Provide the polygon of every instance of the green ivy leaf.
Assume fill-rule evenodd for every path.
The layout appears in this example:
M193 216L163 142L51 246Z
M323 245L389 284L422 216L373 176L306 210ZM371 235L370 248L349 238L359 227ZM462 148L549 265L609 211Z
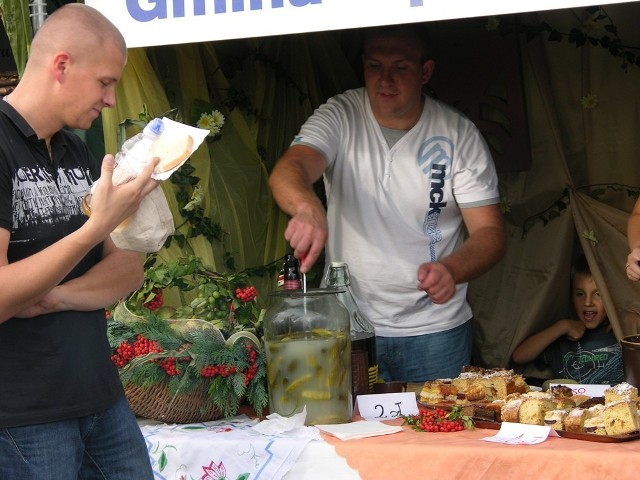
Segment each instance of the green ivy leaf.
M547 38L548 41L553 42L561 42L562 40L562 34L559 32L555 30L552 30L549 34Z

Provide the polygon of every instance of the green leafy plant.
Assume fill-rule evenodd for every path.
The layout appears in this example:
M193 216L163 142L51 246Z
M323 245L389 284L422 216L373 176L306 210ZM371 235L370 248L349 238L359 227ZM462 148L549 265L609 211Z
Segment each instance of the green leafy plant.
M198 319L206 321L219 330L227 338L239 331L249 332L259 338L262 333L262 325L260 315L261 310L257 297L257 290L251 285L247 272L227 273L215 272L203 265L201 259L193 255L181 257L176 260L167 262L157 262L157 255L148 255L145 264L145 279L141 287L124 300L125 306L131 314L144 318L155 316L167 319ZM164 289L175 288L179 295L180 302L176 305L167 305L164 301Z
M524 238L528 232L536 224L540 222L545 226L551 221L560 216L562 212L568 208L570 202L569 189L564 189L558 198L549 206L540 212L526 218L523 223L521 237ZM640 187L614 183L610 184L596 184L577 187L576 190L587 194L595 199L599 199L608 191L619 193L624 191L629 198L637 199L640 195ZM596 237L588 238L589 240L597 242Z
M581 47L587 44L600 47L606 50L612 55L621 59L621 67L625 72L632 66L640 67L640 56L637 52L640 48L624 44L618 33L618 29L609 15L601 6L593 6L585 9L587 16L582 23L582 28L575 27L567 32L561 32L546 22L542 22L538 24L528 24L504 21L502 18L498 21L496 17L491 17L487 25L487 30L496 30L503 36L514 33L519 33L524 35L528 42L537 37L544 36L549 42L561 42L565 40L577 47Z

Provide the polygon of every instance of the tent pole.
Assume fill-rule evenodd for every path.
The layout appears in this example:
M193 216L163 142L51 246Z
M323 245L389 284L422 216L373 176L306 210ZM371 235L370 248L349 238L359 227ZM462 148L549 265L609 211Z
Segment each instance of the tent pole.
M31 12L30 15L32 23L33 33L34 35L42 25L47 15L46 6L46 0L33 0L33 2L29 4Z

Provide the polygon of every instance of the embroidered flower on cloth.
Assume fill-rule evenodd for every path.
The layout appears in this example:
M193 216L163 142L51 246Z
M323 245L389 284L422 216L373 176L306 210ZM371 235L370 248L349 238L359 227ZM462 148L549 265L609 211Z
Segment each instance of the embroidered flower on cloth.
M226 469L221 461L218 465L214 465L214 461L211 461L208 467L206 466L202 466L204 473L200 480L226 480Z
M215 136L220 133L225 121L225 118L223 114L217 110L214 110L210 113L203 113L197 123L197 127L209 130L209 136Z
M594 93L590 93L585 96L581 98L580 102L583 108L586 109L595 109L598 105L598 95Z

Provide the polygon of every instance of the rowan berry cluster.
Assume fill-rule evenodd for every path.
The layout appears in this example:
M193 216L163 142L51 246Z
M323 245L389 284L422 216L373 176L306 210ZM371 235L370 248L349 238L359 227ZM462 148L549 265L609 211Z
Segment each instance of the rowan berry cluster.
M133 344L124 340L117 348L110 358L118 368L121 368L128 364L133 358L145 355L151 353L159 353L164 351L158 342L152 341L139 334Z
M163 292L161 288L155 287L150 291L156 295L148 302L144 303L144 307L151 311L155 311L159 309L163 304Z
M168 357L162 360L158 365L164 370L167 375L172 376L178 375L183 371L179 367L179 363L191 361L191 357L185 356L183 357L179 357L177 360L176 357Z
M206 365L201 368L201 377L212 377L218 375L225 377L229 376L237 371L237 367L222 364L218 365Z
M202 377L213 377L218 375L226 377L237 372L238 371L237 366L220 364L218 365L206 365L202 367L200 373ZM252 343L248 343L245 345L249 358L249 367L241 372L244 376L245 385L248 385L255 376L258 369L256 362L257 357L257 353Z
M245 385L248 385L254 377L256 373L258 368L256 363L257 353L254 348L253 344L247 343L245 347L249 355L250 363L249 369L245 373Z
M436 432L450 432L461 431L465 429L465 424L462 418L451 419L452 415L440 408L434 409L421 409L418 415L404 417L406 424L410 424L415 431Z
M136 341L133 344L134 353L136 357L145 355L151 353L159 353L163 351L162 347L160 345L157 341L153 341L148 339L141 334L138 334Z
M135 356L132 344L128 342L124 341L117 347L111 358L114 363L118 368L122 368L132 360Z
M257 289L253 286L249 286L242 288L236 288L235 293L236 298L245 303L251 302L255 299L257 295Z

